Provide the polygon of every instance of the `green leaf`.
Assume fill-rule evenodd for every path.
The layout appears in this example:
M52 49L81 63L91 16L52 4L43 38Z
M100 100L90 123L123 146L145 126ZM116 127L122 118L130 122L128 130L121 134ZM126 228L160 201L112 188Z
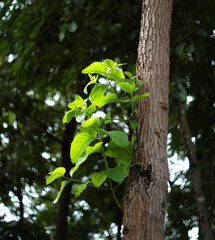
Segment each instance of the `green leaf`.
M106 176L103 172L95 172L91 175L92 181L95 187L100 187L106 179L107 178L107 174Z
M70 171L70 173L69 173L72 178L73 176L73 175L77 170L81 164L85 161L86 161L87 157L88 157L86 153L87 152L83 152L80 157L76 160L76 164L75 167L73 167Z
M126 83L122 83L121 82L120 87L124 92L131 94L134 92L135 88L136 87L131 85L133 84Z
M94 116L92 117L87 120L83 122L81 126L87 128L92 128L96 129L94 128L99 128L101 124L100 120L96 117Z
M133 130L134 129L135 131L136 127L137 129L138 123L135 119L134 121L130 121L130 124Z
M97 105L97 101L99 101L103 96L107 90L108 89L108 85L100 84L101 83L96 83L90 94L90 100L92 104L94 101Z
M114 181L120 183L124 180L125 174L124 175L125 171L125 170L123 166L118 166L114 168L110 168L107 170L103 171L103 172L106 176L110 178Z
M104 65L108 68L112 68L116 67L117 63L116 63L113 61L109 59L105 59L104 61Z
M90 66L87 67L83 70L82 71L83 74L93 74L97 73L104 74L106 73L107 69L103 63L97 62L92 63Z
M71 144L70 152L70 156L73 164L74 163L75 163L79 157L80 157L83 152L92 141L95 140L95 137L84 132L77 135L76 136Z
M127 103L127 102L131 102L131 98L127 96L124 97L119 99L118 102Z
M127 65L127 63L120 63L122 64L117 64L116 67L121 67L119 66Z
M101 152L103 142L102 141L97 143L93 146L88 146L86 150L87 157L88 156L91 154L96 152L99 153Z
M115 142L117 146L124 148L127 147L129 142L128 141L128 136L126 135L127 134L121 131L109 131L111 132L107 132L107 133L113 141L114 142Z
M57 168L52 172L49 173L50 176L46 179L46 183L47 185L54 181L56 179L60 177L64 176L64 175L66 171L67 170L63 167L59 167Z
M134 78L131 72L127 71L123 71L125 72L123 73L131 79L133 79Z
M70 181L64 180L63 182L62 180L61 187L59 193L58 193L56 198L53 202L54 204L57 203L61 195L61 194L63 191L65 187L69 182L70 184Z
M175 49L175 51L176 55L180 56L182 54L186 43L182 43L178 45Z
M107 104L116 100L117 100L117 97L115 93L111 93L103 97L98 100L97 100L96 104L97 104L99 108L100 106L100 108Z
M149 96L150 96L150 94L146 93L142 95L136 95L133 100L134 103L137 101Z
M108 145L106 152L105 150L105 155L111 157L118 159L121 158L132 158L133 150L133 143L131 142L129 142L128 147L124 148L122 148L118 146L111 140Z
M136 80L137 83L139 87L142 87L143 85L143 81L139 80Z
M59 33L58 37L60 42L62 42L65 37L65 29L64 29Z
M103 129L99 128L98 130L97 128L97 132L103 136L106 134L108 134L108 132Z
M111 123L111 115L110 114L112 113L108 112L105 117L105 124L109 123L110 121Z
M132 146L133 146L137 138L136 136L132 136L132 141L131 139Z
M72 194L73 194L77 197L85 190L89 181L85 182L87 183L81 184L74 184L72 187Z
M72 33L76 31L78 27L76 22L74 21L71 22L67 24L66 25L67 30L68 28L68 31Z
M107 79L109 80L113 80L113 82L115 78L124 79L125 79L125 75L124 75L123 71L119 70L121 69L116 69L114 68L113 70L112 68L108 74Z
M75 98L75 100L71 103L68 104L68 107L72 109L77 109L84 105L84 101L83 98L78 95L76 95Z
M116 83L129 83L132 82L128 79L114 78L114 76L111 80L115 82Z
M77 122L80 122L84 120L86 115L86 114L85 110L84 112L80 112L79 114L75 116Z
M96 104L94 103L92 104L87 108L86 112L86 116L88 116L89 117L92 113L96 111Z
M101 147L103 143L104 142L100 142L98 143L97 143L93 146L89 146L87 147L85 152L83 152L81 156L76 160L76 163L75 167L73 167L70 171L70 176L73 177L73 175L77 170L82 163L86 161L89 155L96 152L101 152Z
M81 128L80 131L82 133L86 133L94 137L95 139L97 136L97 128L96 130L92 128Z
M122 166L126 169L124 169L124 173L128 171L127 170L129 167L131 163L131 160L133 159L129 158L123 158L118 161L118 166Z
M81 112L80 110L71 110L67 112L64 116L62 122L63 120L63 124L68 123L70 122L72 118Z
M93 76L90 74L87 75L89 76L91 81L85 86L84 91L85 94L88 94L87 87L90 85L95 84L98 78L98 74L97 76Z
M42 18L41 21L34 27L32 32L31 33L29 37L31 40L37 38L38 35L42 26L45 22L44 18L43 20Z

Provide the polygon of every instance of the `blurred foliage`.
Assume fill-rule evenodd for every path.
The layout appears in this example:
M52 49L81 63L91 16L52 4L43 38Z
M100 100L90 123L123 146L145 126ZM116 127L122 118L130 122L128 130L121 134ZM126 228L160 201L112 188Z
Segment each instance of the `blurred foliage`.
M62 124L62 117L67 109L67 105L86 83L86 78L81 75L81 70L92 62L108 58L127 63L131 71L135 72L136 55L139 35L139 29L142 1L138 0L101 1L71 0L39 0L35 1L19 0L14 1L6 0L1 4L0 17L0 128L1 135L0 152L0 202L9 208L15 219L7 223L3 215L0 219L0 239L53 239L56 226L56 217L57 207L51 203L56 195L56 190L59 186L59 182L54 183L52 188L45 187L45 180L47 173L60 165L62 150L63 132L66 128ZM169 155L179 154L180 159L184 159L186 154L180 137L175 102L175 97L183 98L184 102L187 95L193 100L187 105L187 113L191 134L194 138L203 179L202 184L211 220L211 225L215 230L215 192L214 188L215 156L215 113L214 109L215 97L214 93L215 85L215 54L214 47L215 37L214 0L199 1L184 0L174 0L174 8L172 18L171 47L171 66L169 131L171 138L169 145ZM109 239L117 239L110 226L113 222L120 230L121 222L121 214L118 210L109 193L91 189L86 191L80 199L71 199L68 232L68 239L94 239L93 234L97 233L104 237L104 230ZM167 239L188 239L188 232L191 227L199 225L188 171L183 179L186 184L180 188L176 182L172 183L168 201L168 214L166 228ZM101 159L93 155L95 161L88 161L90 169L96 169L101 163ZM87 174L86 168L81 168L82 174ZM25 204L26 198L30 199L30 204ZM114 129L116 125L110 127ZM118 195L123 196L123 192Z
M16 1L5 1L1 4L0 39L0 80L1 138L0 155L1 159L0 168L0 181L1 203L8 207L16 219L16 223L24 227L28 223L29 233L34 226L43 227L51 240L54 236L56 221L57 208L52 202L56 195L59 183L53 184L53 188L45 188L45 179L48 172L61 165L63 133L66 127L62 125L62 117L67 109L67 105L85 84L87 77L81 76L81 70L95 60L101 60L105 58L110 58L126 62L134 73L139 32L141 5L141 0L132 1L124 0L113 2L108 0L91 2L83 0L75 1L66 0L62 1L24 1L18 0ZM86 239L96 233L103 235L103 230L108 230L112 236L110 228L111 223L121 226L121 217L109 193L100 193L100 191L87 191L88 209L83 209L77 204L77 200L71 199L68 238L77 239ZM74 213L78 208L81 218L76 218ZM17 237L21 235L14 227L13 234ZM39 238L39 234L32 234L31 240ZM25 205L26 197L31 201L31 205ZM34 193L27 192L29 187L33 187ZM5 227L11 225L1 219ZM104 197L101 203L97 200L100 196Z
M187 100L187 116L192 139L195 145L197 153L197 158L200 164L202 180L202 186L210 216L210 222L215 235L215 226L214 222L215 216L215 194L214 187L215 177L214 173L215 169L215 113L214 109L215 105L215 97L214 93L215 87L215 53L214 49L215 39L215 21L214 17L215 5L214 1L208 0L203 2L198 0L194 2L190 0L186 1L176 0L174 4L172 19L171 46L170 97L169 131L171 138L169 155L172 156L176 153L183 159L187 156L180 136L179 125L177 120L178 114L176 104L176 100L184 101ZM189 239L187 233L192 226L198 226L197 215L195 208L194 195L192 192L192 184L187 185L187 181L190 181L189 170L184 176L183 183L187 187L180 187L173 183L170 191L168 202L168 217L166 234L168 239ZM201 225L199 239L203 239L201 235Z

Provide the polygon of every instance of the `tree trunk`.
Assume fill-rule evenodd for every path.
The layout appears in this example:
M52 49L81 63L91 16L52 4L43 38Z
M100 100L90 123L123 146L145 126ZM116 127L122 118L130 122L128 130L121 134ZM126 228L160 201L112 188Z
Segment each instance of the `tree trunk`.
M197 211L199 216L199 220L202 234L204 240L211 240L213 239L212 232L210 225L209 216L207 207L201 184L201 178L200 169L196 154L196 150L194 145L191 140L191 136L186 116L186 107L185 103L178 102L179 119L180 129L188 159L189 159L191 175L193 189L195 197L195 199L197 207Z
M164 221L166 209L168 172L167 152L168 115L169 73L169 39L171 22L172 0L143 0L141 27L139 44L138 48L137 71L138 78L144 82L143 88L139 89L139 94L150 93L149 97L137 103L135 111L138 127L135 133L137 138L134 150L133 162L141 162L141 167L135 166L130 172L124 198L123 237L124 240L160 240L164 238Z
M71 184L67 184L67 185L63 191L59 200L59 206L56 229L55 240L66 240L67 234L67 226L68 224L67 219L69 211L69 207L71 194ZM70 146L73 139L74 134L76 127L76 122L74 119L69 123L67 125L64 133L64 137L62 147L62 160L61 162L62 166L66 168L66 176L69 177L69 171L71 170L72 164L70 158Z

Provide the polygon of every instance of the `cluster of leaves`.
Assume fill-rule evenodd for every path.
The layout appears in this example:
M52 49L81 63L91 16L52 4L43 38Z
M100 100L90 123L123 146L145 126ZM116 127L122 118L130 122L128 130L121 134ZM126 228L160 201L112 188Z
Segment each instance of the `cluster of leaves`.
M110 190L111 190L118 206L120 206L115 194L116 188L113 188L112 181L117 182L119 186L127 175L131 164L134 143L136 139L134 135L129 142L128 135L123 131L106 131L106 125L112 121L117 120L126 124L134 130L137 126L137 122L134 118L134 106L137 101L149 96L148 92L142 95L134 95L143 83L135 78L131 73L127 71L123 72L120 68L123 64L119 64L107 58L103 63L96 61L82 71L83 74L88 74L90 81L84 89L84 92L90 96L84 100L80 95L76 95L75 100L67 106L71 109L66 113L63 119L63 123L69 123L74 116L77 122L81 123L80 133L76 135L71 145L70 152L71 162L76 165L70 170L70 178L65 177L66 168L60 167L49 173L51 175L47 178L46 183L49 184L56 179L60 177L67 178L61 184L61 188L54 202L57 202L65 186L70 182L79 182L72 185L72 192L75 196L79 196L84 191L88 185L98 188L105 183L106 179L109 179ZM79 166L85 162L90 154L94 153L99 153L103 155L106 170L98 172L93 172L91 176L91 181L81 182L81 180L74 179L74 173L78 170ZM96 110L110 103L118 104L123 116L121 119L112 118L109 111L104 118L100 118L96 116ZM130 103L132 115L129 117L125 108L124 104L128 105ZM116 164L115 168L110 168L108 163L111 158ZM104 144L103 139L108 136L109 142ZM88 86L94 85L89 94L88 94ZM106 80L98 82L100 78Z

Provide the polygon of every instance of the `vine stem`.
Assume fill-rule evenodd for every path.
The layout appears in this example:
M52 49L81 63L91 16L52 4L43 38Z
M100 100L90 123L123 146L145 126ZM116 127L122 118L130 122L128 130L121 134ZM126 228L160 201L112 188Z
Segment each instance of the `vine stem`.
M112 194L117 205L121 210L122 208L122 207L120 203L119 202L114 190L111 179L108 177L112 193ZM109 169L107 159L105 155L104 149L102 145L102 153L104 157L105 164L107 171Z
M131 94L131 98L132 102L131 106L132 110L132 120L134 120L134 103L133 98L134 100L133 94Z
M84 184L84 182L82 182L82 181L78 179L70 178L63 176L62 175L63 178L71 182L75 182ZM101 189L107 191L112 191L112 189L110 188L99 187L99 189ZM98 188L92 184L90 184L88 183L87 185L94 188Z

